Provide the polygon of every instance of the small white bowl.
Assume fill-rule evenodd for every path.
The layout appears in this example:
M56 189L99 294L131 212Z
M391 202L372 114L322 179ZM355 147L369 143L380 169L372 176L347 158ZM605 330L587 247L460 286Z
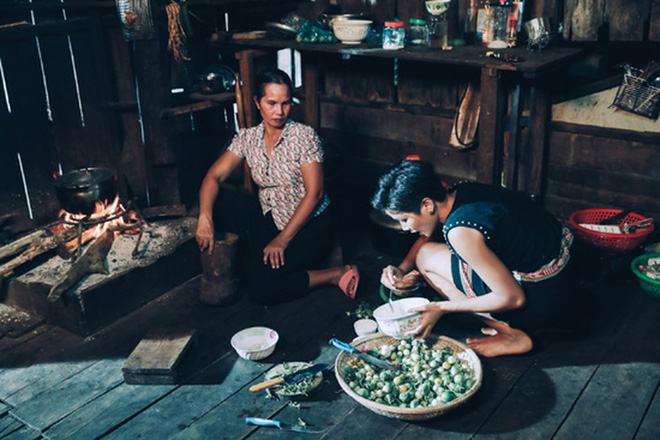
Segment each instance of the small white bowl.
M240 331L231 338L231 345L240 357L249 360L260 360L266 358L274 352L279 336L277 332L272 329L265 327L252 327Z
M379 327L382 332L397 339L407 339L415 337L407 333L418 327L422 321L422 314L418 312L412 313L408 310L424 306L429 303L429 299L418 297L406 298L394 301L384 304L376 309L373 314L377 321Z
M354 322L354 329L357 336L363 336L371 334L376 333L378 329L378 325L377 322L371 319L360 319Z
M439 15L447 11L449 7L451 0L429 0L425 2L426 8L428 12L432 15Z
M360 44L366 37L371 27L372 21L370 20L355 20L340 19L333 21L332 25L335 36L344 44Z

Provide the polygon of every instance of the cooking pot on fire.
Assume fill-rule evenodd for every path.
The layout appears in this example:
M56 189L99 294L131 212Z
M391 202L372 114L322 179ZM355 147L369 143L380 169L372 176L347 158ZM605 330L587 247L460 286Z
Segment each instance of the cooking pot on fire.
M117 194L117 176L114 170L108 168L96 167L89 167L67 172L55 180L56 193L62 208L67 212L75 214L80 213L87 215L94 213L96 201L103 201L112 202Z

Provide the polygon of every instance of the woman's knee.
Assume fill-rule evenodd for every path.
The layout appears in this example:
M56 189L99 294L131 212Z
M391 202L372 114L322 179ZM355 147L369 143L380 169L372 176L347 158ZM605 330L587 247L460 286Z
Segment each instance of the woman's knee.
M430 271L437 273L439 273L438 268L446 266L451 271L451 253L446 244L432 242L428 242L421 246L416 256L416 265L419 271L423 274Z

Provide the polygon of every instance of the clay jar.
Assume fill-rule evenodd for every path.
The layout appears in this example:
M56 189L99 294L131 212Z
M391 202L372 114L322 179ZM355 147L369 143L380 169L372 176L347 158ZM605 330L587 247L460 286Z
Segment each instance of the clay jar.
M200 301L205 304L218 306L230 304L236 299L238 291L238 280L235 274L235 265L239 236L229 232L222 232L215 235L214 247L211 255L207 251L201 252L202 268L202 276L200 296Z

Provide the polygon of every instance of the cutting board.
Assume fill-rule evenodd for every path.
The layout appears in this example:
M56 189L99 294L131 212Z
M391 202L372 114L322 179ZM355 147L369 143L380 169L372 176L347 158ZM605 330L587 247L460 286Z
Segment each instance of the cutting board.
M195 331L191 329L153 329L139 343L127 359L122 368L124 379L127 384L176 384L179 375L178 366L194 340Z

